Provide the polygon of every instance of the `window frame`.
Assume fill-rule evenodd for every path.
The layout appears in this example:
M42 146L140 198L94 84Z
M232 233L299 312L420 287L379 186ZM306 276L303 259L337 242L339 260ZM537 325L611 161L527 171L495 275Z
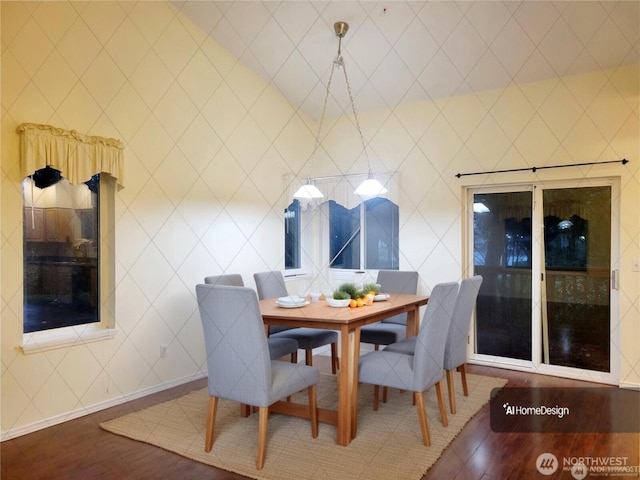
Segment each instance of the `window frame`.
M98 280L99 322L94 322L78 325L27 333L23 333L20 347L25 354L31 354L66 347L114 338L118 332L115 322L115 203L116 179L107 173L100 173L99 223L98 230L99 234L98 247Z

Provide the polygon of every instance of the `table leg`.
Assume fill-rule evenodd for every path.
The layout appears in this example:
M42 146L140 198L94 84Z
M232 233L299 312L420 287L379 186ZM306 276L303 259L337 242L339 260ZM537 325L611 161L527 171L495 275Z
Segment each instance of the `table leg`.
M356 438L357 428L357 416L358 394L358 374L360 350L360 336L361 330L359 326L353 332L353 365L351 401L351 427L350 429L351 439Z
M406 337L416 336L418 334L419 326L419 307L415 307L407 312Z
M341 344L340 367L338 374L338 402L337 435L337 443L342 446L347 446L350 442L352 437L351 432L351 417L352 411L351 402L352 400L354 359L353 355L354 347L354 332L349 330L347 326L341 327Z

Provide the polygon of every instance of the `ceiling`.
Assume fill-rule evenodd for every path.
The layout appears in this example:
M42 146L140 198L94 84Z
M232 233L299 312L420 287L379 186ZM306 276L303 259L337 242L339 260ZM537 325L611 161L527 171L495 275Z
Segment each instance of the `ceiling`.
M411 2L394 0L387 2L361 1L293 1L171 2L175 6L210 36L236 56L244 64L280 91L291 103L314 119L320 118L331 64L337 54L338 42L333 26L336 21L345 21L351 26L343 40L342 51L355 104L358 112L457 95L613 67L638 62L640 54L640 1L584 1L556 2L534 1L423 1ZM352 112L342 69L336 69L326 115L334 116Z

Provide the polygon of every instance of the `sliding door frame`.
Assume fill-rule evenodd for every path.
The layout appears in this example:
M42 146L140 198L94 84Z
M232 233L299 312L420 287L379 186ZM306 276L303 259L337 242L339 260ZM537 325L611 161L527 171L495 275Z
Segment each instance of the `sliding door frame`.
M576 180L558 180L517 184L478 186L465 186L465 224L463 228L465 277L472 275L474 270L473 219L474 219L473 206L474 195L481 193L501 193L531 191L533 196L532 227L532 310L531 334L532 344L531 360L521 360L475 353L476 348L475 316L471 327L468 345L468 358L470 363L568 378L572 378L602 383L618 385L620 377L619 296L620 291L610 284L610 372L600 372L569 367L545 364L543 360L542 341L542 309L546 308L543 297L541 274L544 270L544 238L542 202L544 189L554 189L611 186L611 257L610 262L612 272L619 269L620 247L620 179L607 177Z

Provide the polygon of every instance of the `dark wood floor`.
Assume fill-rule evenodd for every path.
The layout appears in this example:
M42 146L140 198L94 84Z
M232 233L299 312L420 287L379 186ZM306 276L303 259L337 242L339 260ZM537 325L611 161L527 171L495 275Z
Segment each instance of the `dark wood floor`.
M100 430L99 423L182 395L189 391L207 386L203 379L36 432L0 443L1 480L78 479L240 479L244 477L210 467L149 445L131 440ZM488 480L553 478L572 479L570 471L544 477L537 472L535 462L539 454L550 451L558 456L577 457L613 456L627 458L628 465L639 466L640 434L636 433L563 433L534 434L528 433L494 433L490 427L489 409L488 404L472 419L422 479ZM585 385L577 381L478 366L468 366L468 372L507 378L510 386L529 387L572 387ZM324 371L330 371L329 357L315 357L316 365ZM585 414L602 411L606 405L591 405L585 408Z

